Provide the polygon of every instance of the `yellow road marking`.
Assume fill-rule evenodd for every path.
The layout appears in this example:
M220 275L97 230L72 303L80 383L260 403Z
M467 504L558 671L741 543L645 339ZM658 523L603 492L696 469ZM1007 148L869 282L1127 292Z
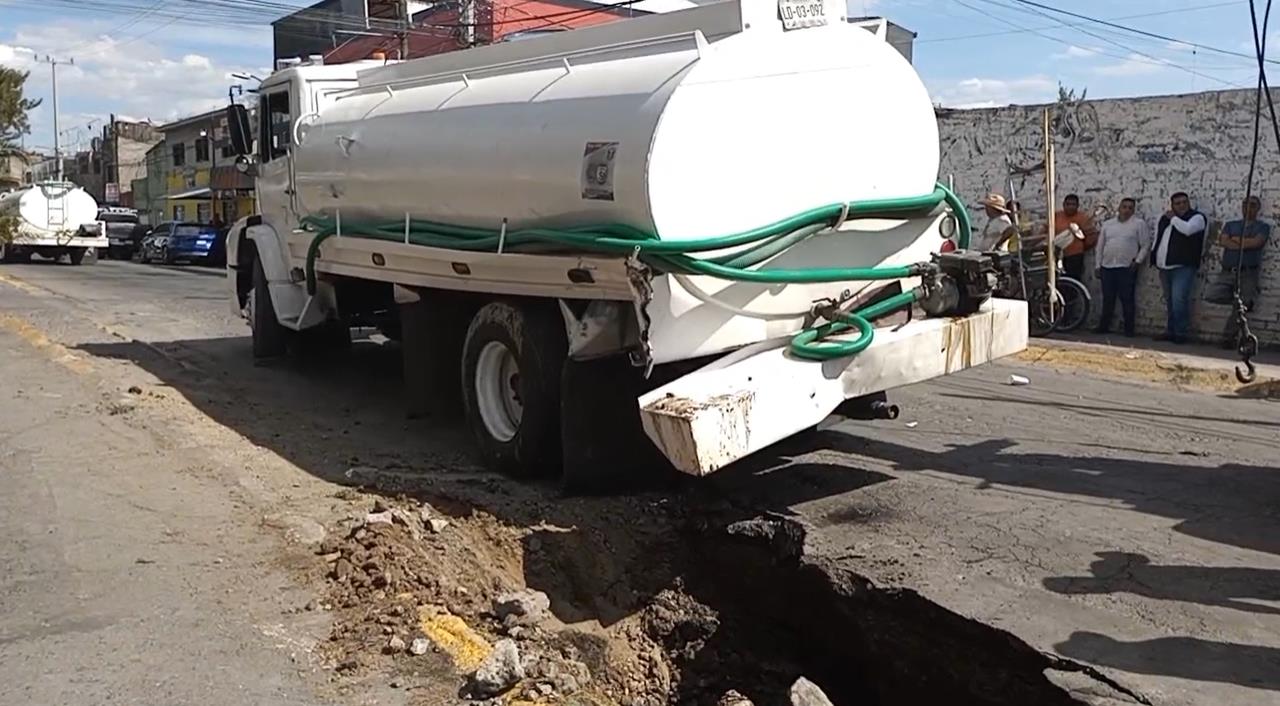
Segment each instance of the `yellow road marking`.
M92 371L92 366L87 360L68 349L64 346L49 339L44 333L24 319L8 314L0 314L0 328L15 334L33 347L44 353L48 358L62 366L78 374L87 374Z
M43 293L41 289L31 285L19 279L0 273L0 281L13 287L30 294Z

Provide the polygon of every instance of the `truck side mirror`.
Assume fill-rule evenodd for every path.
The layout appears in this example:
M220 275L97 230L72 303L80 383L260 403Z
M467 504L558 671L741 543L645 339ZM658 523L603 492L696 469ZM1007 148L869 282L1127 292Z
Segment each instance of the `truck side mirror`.
M227 107L227 118L230 142L234 153L238 156L244 156L251 153L251 127L247 109L242 105L233 103Z

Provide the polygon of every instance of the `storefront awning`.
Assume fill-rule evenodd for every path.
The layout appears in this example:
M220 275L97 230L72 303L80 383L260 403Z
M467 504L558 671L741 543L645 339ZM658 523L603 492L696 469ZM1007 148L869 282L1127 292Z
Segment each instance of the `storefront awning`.
M169 195L164 198L170 200L208 199L211 197L211 191L209 187L205 187Z

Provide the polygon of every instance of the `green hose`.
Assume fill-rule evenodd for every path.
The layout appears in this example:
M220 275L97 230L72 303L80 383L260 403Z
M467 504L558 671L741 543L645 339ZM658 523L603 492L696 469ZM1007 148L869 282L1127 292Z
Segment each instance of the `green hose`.
M851 356L864 350L873 342L874 332L870 320L912 304L918 299L918 293L913 290L886 299L857 311L844 314L838 314L836 320L804 330L791 339L791 350L796 356L818 361ZM827 337L855 328L859 331L859 337L850 341L823 341Z
M901 218L929 212L944 202L956 219L959 247L968 247L972 228L964 205L951 190L939 183L930 195L834 204L809 210L765 226L734 234L685 240L661 240L656 234L623 223L562 229L532 228L505 232L410 219L407 225L407 242L418 245L467 251L495 251L500 244L508 252L543 251L549 245L569 251L637 256L660 272L707 276L736 281L772 284L891 280L922 274L922 266L786 269L750 269L811 236L829 228L842 218ZM793 342L793 350L802 357L821 359L851 355L868 347L874 334L867 320L914 302L914 294L903 294L833 322L801 332ZM316 293L315 263L322 243L338 232L338 220L308 215L301 223L317 233L308 246L305 273L308 294ZM397 242L406 242L406 223L402 221L378 224L342 223L342 235ZM862 334L855 341L820 345L820 338L854 327ZM734 252L706 258L696 258L690 254L732 249L742 248Z

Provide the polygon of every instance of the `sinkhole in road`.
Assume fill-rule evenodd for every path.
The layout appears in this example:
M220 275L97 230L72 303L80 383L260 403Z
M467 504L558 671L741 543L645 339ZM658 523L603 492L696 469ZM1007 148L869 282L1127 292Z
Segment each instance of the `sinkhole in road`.
M1118 702L1143 702L1091 669L1039 652L1008 633L958 615L907 589L879 587L848 569L808 562L804 557L805 527L789 517L763 516L721 524L699 521L685 533L691 555L682 589L715 612L713 616L687 611L684 623L658 627L682 679L671 704L713 704L730 688L746 695L758 706L789 703L786 689L801 675L820 685L836 705L908 706L919 704L978 704L996 706L1053 706L1083 703L1049 677L1054 672L1076 672L1114 694ZM693 641L701 641L696 650L681 650Z

